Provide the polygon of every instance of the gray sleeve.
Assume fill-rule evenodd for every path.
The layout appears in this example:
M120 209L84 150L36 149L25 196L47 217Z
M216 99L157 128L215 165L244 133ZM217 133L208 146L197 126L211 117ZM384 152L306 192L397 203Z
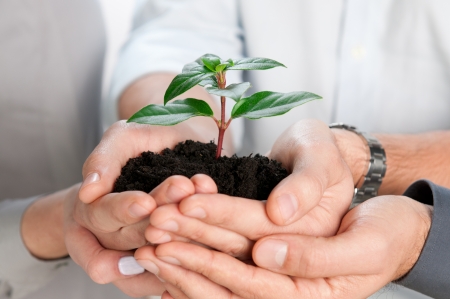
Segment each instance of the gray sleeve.
M422 203L435 206L430 231L418 261L408 274L396 282L404 286L432 297L446 299L450 298L450 190L436 185L426 180L421 180L410 186L404 195L414 199Z
M7 200L0 202L0 298L20 298L44 286L58 274L58 269L67 264L67 259L47 261L40 260L32 256L26 248L21 239L21 219L23 214L26 209L37 197L27 199Z

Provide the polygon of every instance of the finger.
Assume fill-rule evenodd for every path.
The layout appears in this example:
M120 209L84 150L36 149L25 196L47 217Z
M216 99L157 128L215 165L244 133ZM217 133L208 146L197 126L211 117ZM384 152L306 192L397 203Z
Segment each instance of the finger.
M83 183L79 191L80 198L84 203L89 203L102 196L111 192L113 188L115 181L120 174L122 168L130 158L136 157L145 151L149 151L158 152L165 148L172 148L178 141L186 139L179 135L177 130L170 127L158 127L156 131L154 126L141 125L124 121L119 121L112 125L105 133L101 141L88 158L84 164L82 173L83 175Z
M122 280L115 281L114 285L130 297L139 298L147 296L158 296L164 292L165 288L160 280L153 274L149 272L145 271L145 272L136 276L130 278L126 278Z
M179 175L175 175L166 179L149 193L155 200L158 206L172 203L176 203L189 196L195 194L195 186L193 182L189 178Z
M301 298L300 294L295 294L296 287L293 281L290 277L278 274L262 269L248 265L230 256L220 252L210 250L190 244L173 242L161 245L154 251L158 259L171 264L175 267L181 266L185 271L191 270L185 273L185 277L193 272L197 273L215 283L229 290L238 297L249 298ZM160 267L160 274L163 279L170 279L170 277L162 276L162 264L155 260L153 261ZM184 276L180 273L180 279Z
M265 203L258 201L237 197L233 197L221 194L208 195L196 194L180 202L179 206L179 210L183 215L198 219L207 224L220 227L235 232L252 240L256 240L269 234L286 232L293 233L304 233L313 234L317 232L311 230L310 226L303 225L302 221L286 226L277 226L271 222L266 213Z
M230 299L230 291L223 287L212 282L200 274L184 269L178 265L175 265L162 260L156 257L154 248L147 246L138 249L135 253L135 257L139 264L159 277L159 278L164 280L164 285L167 286L169 293L175 298L206 299L215 298L219 299L223 298Z
M147 240L151 241L155 233L152 227L169 232L173 233L177 235L208 246L233 256L245 259L249 257L254 242L235 232L207 224L199 220L182 215L179 211L177 205L172 204L159 207L153 212L150 218L150 222L151 226L147 228L145 236ZM166 234L165 238L169 238Z
M383 247L385 243L381 234L372 233L368 230L352 230L338 235L334 237L327 238L295 235L275 235L264 238L258 241L253 248L253 258L255 263L260 267L268 269L272 271L299 277L312 278L329 277L353 275L367 275L381 273L387 257L384 253Z
M146 240L153 244L159 244L166 243L171 241L188 242L191 240L188 238L182 237L173 233L153 227L152 225L148 225L145 231L145 236Z
M123 251L107 250L100 245L94 235L84 228L76 224L71 224L66 231L65 242L70 256L89 276L95 283L104 284L127 278L131 275L136 275L142 273L143 269L134 263L129 257L133 256L132 252Z
M152 196L143 192L137 191L127 191L120 193L114 193L108 194L89 204L85 204L80 202L76 204L74 215L75 219L81 224L92 231L107 233L117 231L123 227L131 225L139 222L150 215L152 211L156 208L156 203Z
M169 292L166 291L162 294L161 299L175 299L175 298L171 296Z
M216 184L212 178L204 174L197 174L190 178L195 187L195 193L198 194L213 194L218 193L218 189Z
M165 283L166 291L167 289L168 294L167 298L178 299L191 299L183 293L180 289L173 285L169 283ZM163 299L163 298L164 297L160 298Z
M282 181L271 193L267 202L267 212L270 219L278 225L284 225L292 223L298 220L318 205L326 191L331 187L344 181L347 192L343 198L343 205L350 206L351 194L353 187L353 180L349 169L342 159L331 132L327 125L319 121L307 120L296 124L283 133L275 143L271 153L271 158L278 160L293 173Z

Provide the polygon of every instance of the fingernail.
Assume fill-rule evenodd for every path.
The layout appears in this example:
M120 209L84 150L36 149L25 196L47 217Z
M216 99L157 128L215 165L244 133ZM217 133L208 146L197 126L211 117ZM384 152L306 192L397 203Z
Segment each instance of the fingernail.
M190 194L186 191L174 185L170 185L167 190L166 193L167 202L169 203L178 202L180 199L185 197L189 195Z
M162 224L156 226L157 228L168 231L173 232L177 232L179 228L178 223L176 221L172 220L168 220Z
M94 173L89 174L85 179L82 184L80 188L80 189L92 183L97 182L101 179L100 178L99 174L94 172Z
M259 266L270 269L278 269L283 266L286 258L288 247L288 243L282 241L269 239L269 240L264 241L258 246L254 257L257 264Z
M192 209L187 212L183 213L185 215L190 217L202 219L206 218L206 213L204 209L200 207L197 207Z
M135 218L140 218L146 215L149 215L150 213L147 209L140 205L136 203L134 203L130 205L128 210L130 215Z
M137 260L137 263L148 271L156 275L160 274L159 273L159 269L156 264L148 260Z
M162 256L164 257L157 257L161 260L167 263L175 265L181 265L181 263L176 258L167 256Z
M285 222L289 220L296 212L298 209L298 203L297 199L294 195L290 194L285 194L278 197L277 200L278 205L281 215Z
M123 257L119 260L118 265L119 270L122 275L134 275L143 273L146 270L138 264L134 257L130 256L125 256L127 257Z
M151 243L155 244L159 244L166 243L171 241L171 236L168 234L164 233L161 237L154 241L151 241Z

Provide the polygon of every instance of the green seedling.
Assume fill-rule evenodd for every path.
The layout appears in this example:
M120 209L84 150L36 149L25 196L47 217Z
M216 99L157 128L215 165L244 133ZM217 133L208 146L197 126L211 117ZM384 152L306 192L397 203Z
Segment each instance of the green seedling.
M285 67L282 63L266 58L247 58L236 60L229 59L225 61L216 55L206 53L195 61L184 66L182 72L173 79L166 91L164 97L164 105L151 104L143 108L132 116L128 121L145 124L168 126L174 125L196 116L205 116L213 119L219 130L216 158L220 158L224 134L232 120L241 117L249 119L257 119L285 114L293 108L313 100L322 99L318 95L303 91L284 93L265 91L257 92L248 97L243 97L244 93L252 86L249 82L226 85L226 72L234 70L264 70L276 67ZM215 118L212 108L203 100L192 98L170 101L197 85L203 86L209 94L220 96L221 101L221 114L220 119ZM231 117L226 121L225 105L227 97L236 102L231 112Z

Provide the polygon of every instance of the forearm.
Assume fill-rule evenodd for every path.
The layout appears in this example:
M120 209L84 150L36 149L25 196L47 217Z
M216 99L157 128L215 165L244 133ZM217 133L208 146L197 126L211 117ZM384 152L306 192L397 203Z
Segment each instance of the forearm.
M118 107L120 119L127 119L140 109L149 104L163 104L164 94L167 88L175 75L166 73L158 73L146 76L138 80L129 86L123 93L119 100ZM181 136L186 136L188 140L193 132L197 136L201 136L203 142L208 142L212 140L217 140L218 134L218 130L217 126L211 118L205 117L194 117L173 127L173 129L183 132ZM214 100L202 87L196 86L182 95L180 98L196 98L206 101L212 108L216 117L219 118L220 112L218 104ZM232 132L228 132L225 136L224 149L233 149L232 140L231 136ZM232 150L228 150L227 153L232 153Z
M68 189L66 189L41 198L32 203L22 216L21 231L23 241L26 247L32 255L38 258L47 260L60 258L68 255L64 242L63 203Z
M386 152L386 158L387 170L379 191L379 195L392 194L402 194L410 184L419 179L427 179L435 183L445 187L450 187L450 155L447 154L450 147L450 131L437 131L428 133L403 135L381 134L374 134L379 140ZM348 131L337 129L333 129L336 141L345 161L349 166L353 175L355 186L362 182L363 177L366 173L370 157L367 145L364 142L358 135Z

